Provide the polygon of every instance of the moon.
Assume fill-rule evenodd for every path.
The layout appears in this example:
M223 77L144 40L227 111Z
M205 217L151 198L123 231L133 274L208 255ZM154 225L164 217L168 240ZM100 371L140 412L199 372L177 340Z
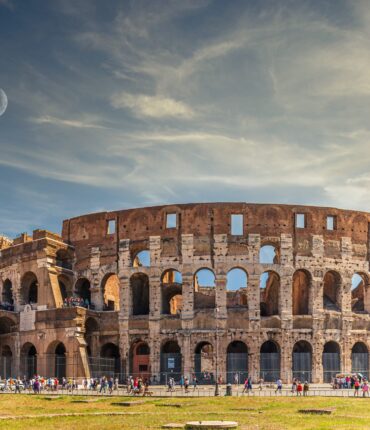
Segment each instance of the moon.
M6 110L8 105L8 99L6 94L4 90L0 88L0 116L2 116Z

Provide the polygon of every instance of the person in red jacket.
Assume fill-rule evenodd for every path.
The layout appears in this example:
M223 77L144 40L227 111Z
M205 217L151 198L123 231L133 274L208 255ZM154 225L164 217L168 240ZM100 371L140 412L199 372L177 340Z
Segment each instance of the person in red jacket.
M302 396L303 387L301 382L299 381L297 385L297 396Z

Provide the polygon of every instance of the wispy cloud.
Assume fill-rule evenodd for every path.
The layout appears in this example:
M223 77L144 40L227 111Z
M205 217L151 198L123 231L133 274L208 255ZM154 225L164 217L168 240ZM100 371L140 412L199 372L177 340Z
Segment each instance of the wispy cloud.
M192 118L195 114L193 110L189 106L182 102L167 97L159 96L151 96L140 94L131 94L124 92L118 94L114 94L111 98L111 102L112 106L118 109L121 108L126 108L131 110L135 115L154 118L166 118L171 117L188 119Z
M54 125L60 127L85 128L102 129L107 127L90 122L83 121L79 120L57 118L49 115L45 115L43 116L30 118L30 121L36 124L45 124Z

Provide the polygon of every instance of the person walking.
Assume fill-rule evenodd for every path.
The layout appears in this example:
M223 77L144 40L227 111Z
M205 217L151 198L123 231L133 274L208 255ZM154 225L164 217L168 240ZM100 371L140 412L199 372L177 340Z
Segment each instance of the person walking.
M303 388L303 396L307 396L308 394L309 389L309 385L308 381L305 381Z
M297 396L302 396L303 387L300 381L298 381L297 388Z
M357 397L358 397L359 394L360 384L359 380L356 377L354 385L355 392L354 390L354 396Z
M196 377L194 374L193 381L193 390L194 392L197 387L197 384L198 382Z
M280 392L278 393L282 394L282 382L280 378L279 378L276 383L277 385L277 389L276 387L275 393L276 393Z
M369 395L369 387L367 381L365 380L362 385L363 398L364 397L368 397Z
M185 393L186 393L190 392L188 391L189 387L189 378L187 377L184 378L184 383Z

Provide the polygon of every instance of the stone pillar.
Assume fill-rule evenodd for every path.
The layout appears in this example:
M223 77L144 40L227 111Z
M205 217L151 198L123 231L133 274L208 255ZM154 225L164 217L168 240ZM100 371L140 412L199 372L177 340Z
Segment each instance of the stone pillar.
M191 347L190 337L190 333L187 333L183 335L182 339L183 339L181 351L182 353L182 371L183 375L187 376L190 378L193 371L193 359Z
M151 273L149 279L149 305L150 309L149 316L151 320L159 320L161 315L162 302L161 285L160 272L154 269L151 269Z
M183 329L188 328L188 329L192 328L194 315L194 293L193 278L193 274L191 270L191 266L185 265L187 266L183 266L183 271L182 282L183 280L182 289L182 310L181 314L182 320L182 325Z
M282 324L282 329L291 330L293 327L292 304L292 275L289 273L285 274L285 273L281 275L280 281L279 302L281 322Z
M248 342L248 348L249 353L248 360L248 374L253 377L252 378L252 379L255 384L258 380L260 376L260 344L255 337Z
M292 380L292 371L293 367L292 358L292 350L293 348L290 342L283 342L280 346L280 368L281 378L284 383L290 383Z
M260 274L249 274L248 278L247 295L248 306L249 320L260 320Z
M226 283L227 281L226 274L222 272L216 274L216 280L215 303L215 307L218 311L216 317L220 319L227 319L227 300Z
M95 310L103 310L103 296L101 286L101 280L99 276L100 262L100 249L97 247L93 247L91 249L90 262L91 278L90 280L91 284L90 290L91 288L91 299L92 303L95 307Z

